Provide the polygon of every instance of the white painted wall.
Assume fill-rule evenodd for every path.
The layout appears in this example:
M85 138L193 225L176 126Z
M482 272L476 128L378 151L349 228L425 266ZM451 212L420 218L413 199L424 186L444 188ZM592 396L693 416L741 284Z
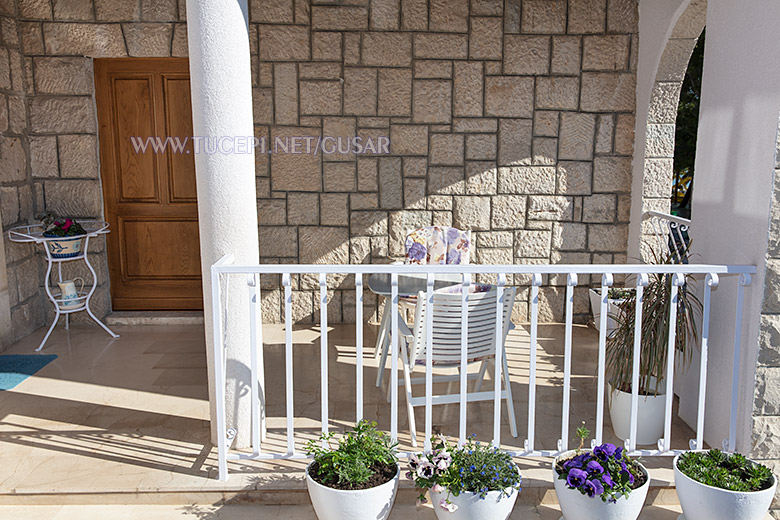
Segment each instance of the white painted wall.
M731 0L709 0L707 12L707 41L705 49L700 119L697 148L695 186L692 203L692 247L702 262L758 265L758 273L746 294L743 331L742 377L737 449L745 452L749 450L753 392L766 255L778 112L780 108L780 3L775 0L754 0L750 2L735 2ZM713 295L705 441L717 447L728 434L730 383L736 297L736 279L723 279L720 287Z
M214 137L237 136L254 136L253 122L247 0L187 0L189 55L194 135ZM208 367L211 417L215 418L215 386L212 378L213 368L211 265L225 254L233 254L238 264L255 264L259 261L255 177L255 159L253 153L215 154L195 154ZM227 301L226 328L227 389L226 398L227 426L237 428L236 448L248 446L251 411L249 400L249 369L245 364L249 357L249 322L246 279L234 279L222 301ZM216 427L216 421L212 420L212 438L216 441Z

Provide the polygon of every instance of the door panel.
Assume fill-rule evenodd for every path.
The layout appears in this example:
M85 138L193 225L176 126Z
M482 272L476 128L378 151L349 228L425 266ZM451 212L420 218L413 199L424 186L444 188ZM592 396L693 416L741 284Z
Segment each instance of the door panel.
M188 62L180 58L95 59L96 100L98 113L101 168L106 216L112 231L107 238L113 309L120 310L202 309L202 297L194 158L189 140L185 149L175 149L169 139L164 151L157 151L148 138L180 137L180 142L192 135L192 122ZM145 151L134 147L130 137L139 138L148 145Z

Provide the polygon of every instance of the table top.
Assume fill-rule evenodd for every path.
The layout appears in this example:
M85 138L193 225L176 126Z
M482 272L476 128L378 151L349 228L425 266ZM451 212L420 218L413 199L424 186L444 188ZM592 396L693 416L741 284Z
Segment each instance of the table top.
M427 274L398 274L398 294L402 297L415 296L421 291L426 291L427 287ZM391 295L391 275L387 273L375 273L370 276L368 280L368 285L370 290L375 293L387 297ZM434 274L434 290L462 283L462 275L458 274Z

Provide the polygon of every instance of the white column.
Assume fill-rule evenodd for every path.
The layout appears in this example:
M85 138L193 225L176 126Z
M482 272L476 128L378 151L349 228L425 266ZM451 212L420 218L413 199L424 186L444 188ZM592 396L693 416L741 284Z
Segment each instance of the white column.
M187 18L194 135L214 138L253 137L253 122L247 0L187 0ZM213 373L212 311L210 266L224 254L234 254L237 264L256 264L259 258L257 223L254 153L196 153L195 158L207 347L209 374ZM227 377L226 394L227 426L238 429L237 447L249 446L250 403L249 380L249 321L246 281L233 278L223 300L227 303L226 340ZM215 390L213 378L209 375L209 393L213 439L226 432L215 432Z

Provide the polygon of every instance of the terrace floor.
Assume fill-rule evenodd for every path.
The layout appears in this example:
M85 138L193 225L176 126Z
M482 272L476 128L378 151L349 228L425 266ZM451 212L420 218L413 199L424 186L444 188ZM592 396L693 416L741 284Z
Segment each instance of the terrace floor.
M216 450L209 441L206 361L202 325L116 326L121 338L113 340L95 326L85 325L55 331L44 352L59 357L13 390L0 393L0 456L6 463L0 465L0 508L12 511L15 505L35 505L42 518L66 519L83 507L123 506L123 512L136 519L130 508L145 506L153 519L154 506L183 518L243 518L241 502L261 502L272 519L277 504L295 504L283 517L312 518L302 478L305 461L230 462L231 478L226 482L216 481ZM560 431L564 328L560 325L540 325L537 421L538 448L554 450ZM294 330L295 426L304 441L319 434L319 333L315 325ZM337 325L329 330L331 426L338 430L354 422L354 325ZM572 429L584 420L591 426L595 419L595 364L598 335L591 327L575 326L572 389ZM285 451L283 345L282 326L266 326L265 352L268 411L268 438L265 451ZM502 442L515 450L526 436L528 359L528 334L521 326L510 335L507 345L520 436L512 439L504 419ZM530 518L553 518L557 506L551 489L549 459L520 459L524 480L519 508L531 507L539 516ZM676 497L671 489L671 458L647 460L656 490L649 518L674 518ZM385 401L384 392L373 385L376 364L369 348L366 357L365 417L376 419L382 428L389 428L390 405ZM492 402L469 404L468 431L487 441L492 431ZM458 433L458 405L434 406L434 428L448 434ZM31 353L44 333L40 330L13 346L7 353ZM677 419L673 431L674 447L684 447L694 433ZM410 449L405 407L402 396L399 409L399 435L403 449ZM411 482L403 482L398 506L414 508ZM376 327L366 327L365 343L372 346ZM415 513L420 518L433 518L433 512L424 508ZM423 427L423 409L417 409L418 429ZM607 424L604 438L613 438ZM180 504L196 504L189 511ZM237 516L225 516L233 509Z

